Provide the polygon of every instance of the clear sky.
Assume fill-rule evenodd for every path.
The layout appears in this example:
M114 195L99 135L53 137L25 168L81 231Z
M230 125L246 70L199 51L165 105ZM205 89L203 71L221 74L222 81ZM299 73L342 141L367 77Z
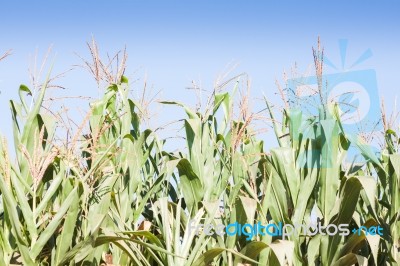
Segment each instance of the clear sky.
M392 104L399 90L400 32L400 3L396 1L203 1L74 1L2 1L0 5L0 53L13 48L13 54L0 64L0 131L10 138L11 125L8 99L17 97L18 86L22 83L28 84L28 68L36 48L41 56L53 44L54 74L81 63L75 52L87 58L89 54L85 43L94 35L102 51L112 53L126 46L129 54L127 75L142 82L145 74L154 91L162 90L161 98L194 103L194 94L185 89L194 80L201 81L205 89L210 89L215 78L232 62L240 64L232 75L243 72L247 73L251 79L253 97L260 97L263 93L274 99L276 77L280 79L284 69L289 69L296 61L299 71L305 71L313 62L311 50L320 35L327 56L341 68L338 39L348 39L347 61L352 64L366 49L371 49L373 56L354 69L375 69L377 76L379 94L384 96L388 105ZM58 82L67 88L63 95L82 95L97 96L97 90L94 82L86 72L74 70ZM161 121L173 120L184 113L178 113L176 108L169 106L159 110ZM255 111L264 108L259 101L254 106ZM71 101L70 105L81 106L81 101ZM132 87L141 87L139 82Z

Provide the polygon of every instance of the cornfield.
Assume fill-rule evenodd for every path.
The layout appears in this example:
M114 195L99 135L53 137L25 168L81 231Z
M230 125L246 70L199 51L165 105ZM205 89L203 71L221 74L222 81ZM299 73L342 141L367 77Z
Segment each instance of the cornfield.
M251 114L244 112L240 116L234 117L235 101L239 83L236 79L225 85L233 87L228 91L215 90L205 111L200 112L182 103L167 101L161 103L183 108L187 117L181 121L185 136L185 147L173 153L163 147L168 140L160 138L155 130L146 128L141 118L147 107L129 96L130 86L127 79L120 70L114 79L110 77L102 97L90 103L90 110L70 141L62 141L56 136L60 121L42 106L49 86L49 78L35 94L25 84L19 87L19 99L10 101L13 135L13 140L1 139L0 148L0 265L252 265L400 265L400 159L398 129L386 126L383 135L385 144L377 156L361 138L351 138L343 128L339 109L336 103L321 104L319 116L309 116L296 107L285 107L278 116L266 98L265 104L279 146L265 151L264 144L254 133ZM284 238L280 235L258 234L249 239L245 234L208 234L205 225L254 224L259 222L265 225L282 223L286 225L307 224L316 217L322 226L348 224L350 230L380 225L384 234L369 234L361 229L356 235L323 234L307 235L298 230ZM356 146L365 159L365 164L346 164L343 160L351 144ZM27 95L34 96L31 105L27 103Z

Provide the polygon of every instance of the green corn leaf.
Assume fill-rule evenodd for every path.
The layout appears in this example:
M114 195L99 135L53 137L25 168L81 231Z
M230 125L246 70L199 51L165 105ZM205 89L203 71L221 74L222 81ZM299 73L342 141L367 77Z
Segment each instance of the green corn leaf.
M56 214L49 223L44 231L40 233L40 235L37 241L33 246L31 252L31 256L32 258L36 258L40 253L47 242L53 235L64 218L64 216L73 203L76 198L79 198L80 194L82 193L80 188L79 187L75 187L70 193L63 203L62 204Z
M63 225L63 229L60 236L58 237L57 242L56 253L54 262L57 266L62 260L62 258L72 246L73 239L75 231L78 215L80 210L80 206L79 204L80 198L76 195L73 200L69 208Z

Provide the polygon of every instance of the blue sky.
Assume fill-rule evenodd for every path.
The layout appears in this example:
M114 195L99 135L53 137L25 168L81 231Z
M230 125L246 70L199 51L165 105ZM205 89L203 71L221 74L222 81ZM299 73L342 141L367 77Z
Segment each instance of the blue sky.
M10 138L11 128L8 100L16 97L19 84L28 82L28 65L37 48L41 56L52 43L56 74L81 62L76 53L88 58L88 52L85 43L95 36L101 51L113 53L126 45L129 55L127 76L141 80L132 87L138 87L146 74L149 85L156 91L161 90L163 99L194 102L194 94L185 89L194 80L200 81L205 89L210 89L215 78L232 62L239 65L232 75L246 71L251 80L252 97L259 98L263 93L275 101L275 78L281 79L283 69L288 69L296 62L300 72L305 71L312 63L311 47L316 45L317 36L320 36L328 58L340 65L338 39L348 39L347 61L354 62L366 49L371 49L373 56L355 68L376 70L379 92L390 106L399 90L398 86L400 51L399 17L400 3L391 1L281 1L184 1L9 1L1 3L0 30L0 53L13 48L13 55L0 63L0 106L1 132ZM87 73L76 70L69 73L59 83L67 88L62 95L97 95L96 85ZM176 108L168 106L158 110L160 123L177 116ZM264 108L257 100L254 104L255 111ZM83 105L77 101L70 101L71 107Z

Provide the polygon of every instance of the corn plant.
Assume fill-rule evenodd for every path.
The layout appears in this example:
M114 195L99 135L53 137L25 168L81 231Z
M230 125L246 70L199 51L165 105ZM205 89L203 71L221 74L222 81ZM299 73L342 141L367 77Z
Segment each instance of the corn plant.
M19 86L19 101L10 101L13 133L13 140L2 139L0 145L0 265L239 265L398 265L400 261L400 172L399 139L395 129L387 127L384 133L385 144L380 154L375 154L366 142L345 132L341 122L340 111L336 103L322 103L317 117L307 115L295 106L286 107L278 117L266 98L265 101L278 146L267 151L255 132L252 116L242 110L241 116L235 117L235 101L240 82L233 83L233 93L214 90L205 111L196 111L182 103L171 101L162 102L185 109L187 117L182 120L186 143L178 152L170 152L154 131L143 127L140 116L146 112L140 104L129 96L130 86L120 67L116 78L108 74L108 85L100 98L90 103L89 112L70 140L60 133L59 118L43 108L48 82L35 94L25 85ZM254 235L206 234L199 229L203 224L222 225L237 223L254 225L258 222L275 225L281 223L289 225L319 223L323 226L348 224L350 230L360 230L358 234L341 235L305 234L300 230L285 237L281 235ZM345 164L344 159L351 145L356 146L365 158L365 164ZM368 234L360 228L380 225L385 233L381 236ZM107 67L96 58L96 66ZM34 96L30 105L27 96Z

